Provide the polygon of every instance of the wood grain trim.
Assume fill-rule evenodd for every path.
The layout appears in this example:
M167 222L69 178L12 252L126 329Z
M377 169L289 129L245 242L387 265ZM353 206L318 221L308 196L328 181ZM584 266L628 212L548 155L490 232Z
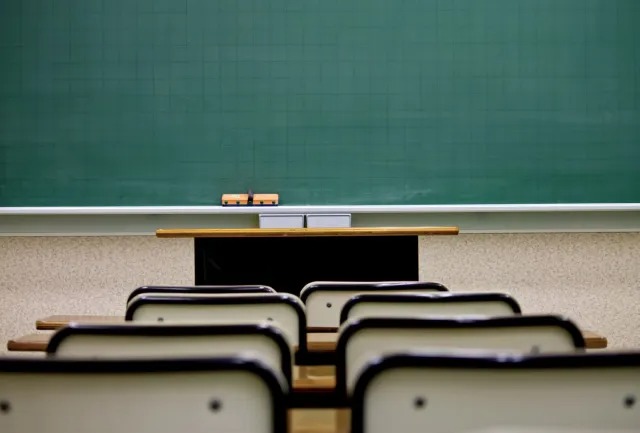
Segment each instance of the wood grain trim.
M596 333L588 330L582 331L583 337L585 341L585 345L587 349L602 349L608 347L608 342L607 338Z
M334 392L336 384L335 376L321 376L323 377L305 378L298 378L294 379L294 390L298 392L302 391L309 392L319 393Z
M104 324L121 323L125 320L123 316L104 316L82 315L52 315L36 321L36 330L56 330L66 325L71 322L84 323L100 323ZM600 349L609 347L607 338L589 330L583 330L582 332L587 349ZM336 344L332 342L322 341L308 341L308 350L321 352L330 351L328 344ZM320 327L311 327L307 329L307 333L331 333L332 330L338 328ZM16 344L20 344L17 339L12 341Z
M30 334L9 340L6 348L11 351L45 352L51 334L41 334ZM602 349L608 347L608 342L606 338L591 331L581 331L585 340L586 349ZM337 341L318 341L308 338L307 345L307 349L310 353L327 352L334 352L337 344ZM297 350L297 346L293 349Z
M17 338L9 340L7 344L7 351L30 352L45 352L51 335L52 334L30 334Z
M53 315L37 320L35 325L37 330L56 330L67 325L72 322L80 323L101 324L118 324L124 322L124 316L111 316L89 315Z
M308 326L307 328L307 332L310 333L335 333L337 332L339 328L337 327L330 327Z
M87 315L53 315L36 320L36 330L56 330L72 322L80 323L101 324L107 324L120 323L124 322L124 316L109 316ZM307 327L307 333L336 333L338 329L337 327Z
M29 352L45 352L49 341L51 337L51 333L34 334L36 333L22 336L8 341L7 346L8 351ZM336 342L330 341L312 341L307 343L309 352L335 352ZM298 348L293 347L297 352Z
M155 234L159 238L217 238L240 237L320 237L333 236L337 237L344 236L414 236L437 235L459 235L459 227L367 227L345 228L300 228L278 229L245 228L241 229L236 228L226 229L178 229L158 229Z

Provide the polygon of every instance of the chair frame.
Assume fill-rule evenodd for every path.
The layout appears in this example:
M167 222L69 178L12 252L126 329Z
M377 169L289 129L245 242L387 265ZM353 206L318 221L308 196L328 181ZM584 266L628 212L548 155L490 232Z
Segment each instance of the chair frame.
M128 304L132 299L139 295L151 293L155 293L159 294L166 293L185 294L183 295L194 294L229 294L236 293L240 294L257 293L277 293L274 289L268 286L260 285L212 285L206 286L142 286L135 289L128 295L126 303Z
M553 315L533 315L529 316L506 316L486 318L470 318L466 317L452 318L430 318L408 317L370 318L354 319L347 324L340 334L336 348L336 390L347 397L346 359L349 340L360 331L371 329L471 329L504 328L558 327L564 329L571 337L575 348L580 351L584 350L586 346L584 338L578 327L570 320L561 316Z
M408 352L381 357L371 361L363 370L355 386L352 400L351 433L364 433L364 425L365 409L363 404L368 386L381 373L391 369L404 368L422 368L420 367L451 369L515 370L540 369L573 369L605 367L640 367L640 352L620 353L600 353L552 355L516 355L510 354L488 355L471 355L425 354Z
M424 293L425 290L431 290L434 292L448 292L448 290L444 285L434 282L415 281L369 282L355 282L351 283L346 281L344 282L322 282L310 283L303 288L300 294L300 298L308 309L308 299L312 294L317 292L334 293L357 292L378 292L401 291L405 292L416 291L416 293ZM338 330L340 317L338 313L338 323L334 326L311 326L308 332L325 333L332 333ZM328 303L326 307L331 307Z
M374 303L453 303L476 302L489 302L494 301L503 302L509 306L515 315L522 315L522 309L516 300L511 296L505 293L464 293L448 292L446 293L430 293L408 294L404 293L392 294L373 294L367 293L356 295L349 299L342 308L340 316L340 322L341 324L349 320L349 314L356 305L367 302Z
M269 389L272 397L272 406L273 420L272 429L273 433L286 432L288 427L287 398L288 388L286 383L269 367L255 359L240 356L234 357L179 359L138 359L116 360L76 360L62 359L0 358L0 373L88 374L157 373L224 371L240 371L253 373L262 379Z
M130 324L117 325L83 324L72 323L65 327L61 328L54 333L48 343L46 351L48 357L55 357L58 349L66 338L81 335L137 336L147 337L160 336L204 336L227 335L262 335L270 338L279 348L282 355L281 370L289 386L292 387L292 379L291 350L285 336L280 329L266 324L210 324L196 325L186 324L164 325L156 325L142 324L136 325Z
M296 302L292 295L276 293L271 296L258 295L245 295L236 297L232 296L208 297L194 297L182 296L168 297L145 295L140 296L128 305L125 316L125 321L133 321L133 317L136 311L142 306L151 304L168 305L231 305L266 304L287 304L293 308L297 315L298 319L298 333L299 337L298 346L298 352L307 354L307 338L306 315L303 307L300 303Z
M408 282L358 282L354 284L341 284L338 282L331 282L327 284L320 282L317 284L311 284L304 287L300 294L300 298L305 305L308 297L313 293L319 291L354 291L363 290L368 292L381 291L387 291L396 289L400 291L413 291L411 290L422 291L425 289L432 289L438 292L447 292L450 290L442 284L435 282L412 281Z

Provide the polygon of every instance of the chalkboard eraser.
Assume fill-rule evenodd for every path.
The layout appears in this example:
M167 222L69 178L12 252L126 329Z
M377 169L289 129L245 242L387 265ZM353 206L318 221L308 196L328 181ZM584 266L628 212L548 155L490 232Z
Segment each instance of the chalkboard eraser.
M249 199L248 194L223 194L221 201L223 206L244 206L248 205L248 201Z
M253 194L251 201L249 194L223 194L221 201L222 206L277 206L279 203L279 194Z
M279 194L253 194L253 205L262 206L277 206L279 203Z

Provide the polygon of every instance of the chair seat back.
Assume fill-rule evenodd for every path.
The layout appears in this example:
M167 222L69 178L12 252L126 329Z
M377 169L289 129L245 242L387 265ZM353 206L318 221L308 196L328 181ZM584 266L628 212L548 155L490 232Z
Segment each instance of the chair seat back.
M313 328L322 328L335 329L339 327L341 310L346 302L354 296L364 293L430 293L447 291L446 287L441 284L432 282L408 282L396 281L394 282L314 282L306 285L300 293L300 297L306 307L308 327Z
M58 358L79 358L102 359L137 358L184 358L233 356L249 351L273 370L281 371L287 382L291 385L293 359L290 345L282 331L272 324L256 322L250 323L195 325L175 324L142 324L130 322L125 324L105 325L72 324L56 331L49 341L47 348L47 355Z
M411 350L431 350L439 352L446 349L479 349L515 353L549 353L583 351L585 346L584 338L575 324L564 317L546 316L513 316L489 318L378 318L354 319L345 323L341 329L336 349L337 357L337 388L350 393L362 369L370 360L383 355Z
M158 295L182 295L207 294L211 295L216 294L243 294L266 293L277 293L274 289L268 286L258 285L212 285L206 286L144 286L134 289L129 295L127 299L127 306L135 299L141 295L145 294L149 295L153 294Z
M503 354L426 354L414 352L392 355L376 360L366 367L356 386L353 399L352 433L387 433L391 431L399 433L425 431L433 433L463 433L502 426L571 428L612 429L638 429L640 425L640 353L618 354L586 354L522 356Z
M140 323L185 323L198 324L246 321L260 321L275 322L282 330L291 344L306 350L306 319L304 306L298 298L293 295L282 293L258 293L260 294L226 295L163 296L159 295L141 295L128 306L125 316L125 320Z
M425 294L409 293L375 293L360 294L352 297L345 304L340 315L340 323L355 318L386 317L423 317L431 315L436 316L460 316L464 315L475 316L479 315L490 316L505 316L521 314L521 308L515 299L506 293L483 293L442 292Z
M164 359L103 361L0 358L0 430L4 433L63 433L76 432L109 433L117 432L160 433L188 432L193 433L227 432L242 433L280 433L288 430L284 398L287 388L280 375L260 362L247 358L227 358L190 360L168 360Z

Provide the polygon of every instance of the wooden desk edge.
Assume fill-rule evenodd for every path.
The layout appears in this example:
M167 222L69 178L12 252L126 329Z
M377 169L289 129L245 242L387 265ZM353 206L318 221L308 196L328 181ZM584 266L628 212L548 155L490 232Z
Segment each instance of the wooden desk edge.
M67 325L69 323L67 322L59 322L43 320L37 320L35 326L37 331L38 330L56 330Z
M331 393L335 391L336 385L336 381L335 377L331 376L327 376L325 377L320 377L311 379L309 378L298 378L294 379L294 390L298 392L317 393Z
M117 324L124 323L124 316L114 316L92 315L52 315L36 320L35 323L36 330L48 330L46 331L56 330L65 326L72 322L80 323L99 324Z
M459 228L454 226L445 227L364 227L342 228L300 228L278 229L244 228L218 229L181 229L177 228L171 229L156 229L156 237L161 238L205 238L238 237L308 237L331 236L411 236L434 235L459 235Z
M324 326L320 327L316 326L308 326L307 329L307 333L318 333L322 334L333 333L337 333L339 328L337 327L328 327Z
M608 347L608 342L607 338L596 333L585 329L582 333L585 340L585 344L587 349L600 349Z
M8 341L7 348L10 351L41 351L45 350L51 334L28 334ZM585 331L585 340L587 349L602 349L607 347L608 343L607 339L596 334L590 331ZM325 352L330 353L335 351L336 342L330 341L319 341L315 342L307 342L307 348L312 353L316 353ZM299 350L295 346L294 351Z
M51 316L37 320L35 324L37 330L56 330L67 325L71 321L76 321L81 323L85 318L88 323L123 323L123 316L98 316L78 315L74 316L56 315ZM588 349L600 349L609 347L607 338L589 330L583 330L582 333ZM337 331L337 328L325 327L309 327L307 330L308 333L328 333ZM329 351L329 342L315 342L308 345L315 346L317 351Z
M46 334L31 334L8 340L6 347L8 351L25 352L45 352L52 334Z

